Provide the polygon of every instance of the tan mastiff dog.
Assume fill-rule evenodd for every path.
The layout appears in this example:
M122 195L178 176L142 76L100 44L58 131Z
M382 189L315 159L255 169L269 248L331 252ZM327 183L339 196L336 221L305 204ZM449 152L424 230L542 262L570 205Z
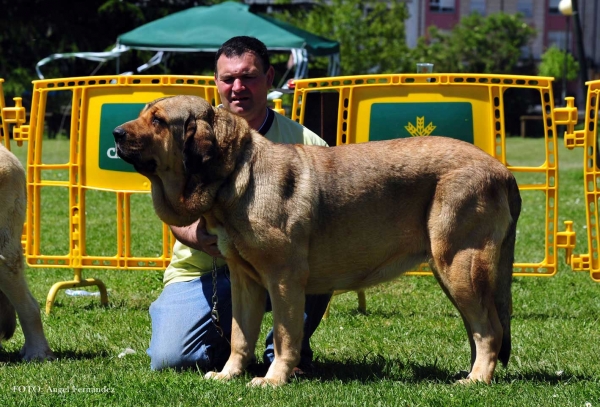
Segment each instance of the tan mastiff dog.
M53 360L54 356L45 337L41 320L39 305L28 288L24 273L24 263L21 239L25 220L27 203L26 198L26 181L24 168L16 157L0 143L0 341L10 339L16 329L16 314L19 318L25 339L25 343L20 353L25 360Z
M281 385L287 381L300 356L305 295L357 289L390 280L428 260L440 285L462 316L471 347L471 371L466 381L490 382L498 359L506 365L511 349L510 323L511 285L517 219L520 213L521 199L515 178L501 163L471 144L444 137L421 137L332 147L274 144L249 127L244 120L195 96L177 96L154 100L143 109L138 118L114 129L118 155L151 181L155 211L166 224L183 226L205 216L209 232L218 236L218 246L231 271L233 317L230 358L221 372L209 372L205 377L226 380L239 375L253 358L268 291L273 306L275 358L264 377L253 378L251 385Z

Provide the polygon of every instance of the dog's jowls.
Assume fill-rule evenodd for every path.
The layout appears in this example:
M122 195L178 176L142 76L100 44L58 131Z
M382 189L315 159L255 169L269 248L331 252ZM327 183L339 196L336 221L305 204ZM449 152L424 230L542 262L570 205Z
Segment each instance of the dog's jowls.
M44 334L38 304L28 289L24 273L24 265L21 238L26 212L26 192L25 173L21 164L15 156L0 143L0 341L10 339L16 328L16 313L21 324L25 339L25 343L21 351L21 356L26 360L50 360L55 358L50 349Z
M136 119L114 129L118 155L150 179L155 210L165 223L184 226L204 216L209 232L218 236L218 246L231 269L233 316L230 358L221 372L208 372L207 378L227 379L240 375L253 358L268 292L273 308L275 358L264 378L253 378L252 385L278 385L285 383L299 359L305 295L366 287L392 279L424 261L428 260L440 285L460 313L466 328L471 349L471 371L465 381L491 381L498 359L506 365L511 349L510 321L512 269L517 221L522 203L515 179L505 166L473 145L444 137L422 137L331 147L274 144L252 130L244 120L193 96L177 96L150 102Z

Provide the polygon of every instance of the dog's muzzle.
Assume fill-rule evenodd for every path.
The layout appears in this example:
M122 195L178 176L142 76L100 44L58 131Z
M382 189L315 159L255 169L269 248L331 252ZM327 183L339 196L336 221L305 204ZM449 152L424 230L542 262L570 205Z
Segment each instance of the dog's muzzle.
M132 148L127 146L127 133L123 127L119 126L113 130L113 134L115 141L116 151L119 158L128 163L134 166L135 170L144 175L153 174L156 170L157 164L154 159L143 159L138 148Z
M126 138L127 134L124 128L120 126L118 126L113 130L113 134L114 138L117 143L124 141Z
M115 142L116 151L118 156L122 159L128 162L127 155L123 150L123 143L125 143L127 138L127 133L123 127L119 126L113 130L113 135Z

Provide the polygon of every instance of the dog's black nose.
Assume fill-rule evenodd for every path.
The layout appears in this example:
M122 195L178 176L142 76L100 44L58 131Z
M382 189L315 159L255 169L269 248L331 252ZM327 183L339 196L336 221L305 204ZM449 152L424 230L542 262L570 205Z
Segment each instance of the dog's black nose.
M113 130L113 134L115 141L119 141L123 140L126 136L126 131L120 126L118 127L117 127Z

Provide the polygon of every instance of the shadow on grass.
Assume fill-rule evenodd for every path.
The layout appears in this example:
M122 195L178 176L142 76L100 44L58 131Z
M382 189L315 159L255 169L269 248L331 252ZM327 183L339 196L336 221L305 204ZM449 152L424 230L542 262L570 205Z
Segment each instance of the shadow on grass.
M392 319L402 321L406 321L406 323L411 323L417 317L422 319L424 314L422 312L401 310L388 310L377 308L369 309L365 313L357 310L352 310L346 314L354 317L359 316L372 317L387 319ZM441 309L442 310L433 311L427 314L428 317L437 318L460 319L458 311L454 309L447 310Z
M296 378L311 380L318 380L326 382L340 381L344 383L358 382L367 384L383 380L396 381L408 384L416 384L424 382L454 385L457 381L467 377L468 372L464 371L458 372L445 369L433 364L422 364L402 361L397 359L387 359L381 356L372 356L368 361L360 362L355 360L344 362L323 360L314 363L312 367L306 370L304 374ZM545 371L531 372L508 372L503 368L499 366L496 370L493 382L497 384L511 384L515 382L523 382L553 385L575 381L591 381L595 379L591 376L571 374L564 372L559 375L555 372ZM248 373L252 376L265 376L267 369L267 365L257 364L248 369Z
M370 355L370 359L363 362L355 361L342 362L336 361L316 361L309 369L303 369L304 373L298 378L315 379L322 381L360 382L365 383L375 382L383 380L395 380L409 383L414 382L431 381L450 384L467 376L467 371L464 375L447 371L435 365L423 365L391 359L386 359L381 356ZM252 376L264 376L268 369L267 365L261 363L248 367L248 373Z
M91 298L85 297L80 299L76 297L75 299L70 299L66 301L58 300L54 302L53 309L71 309L75 311L106 310L116 309L116 310L139 311L148 311L150 304L147 298L137 299L121 299L109 298L108 305L102 305L99 298Z
M580 381L597 381L597 377L590 375L581 375L565 373L557 374L556 372L544 371L539 371L537 372L527 372L523 373L515 372L508 373L495 380L498 383L505 383L522 382L535 383L547 385L554 385Z
M432 365L428 365L410 362L406 362L396 359L387 359L381 356L377 356L363 362L357 361L340 362L338 361L323 361L315 362L311 374L323 381L339 381L346 382L357 381L365 383L379 381L383 379L390 380L396 380L409 383L414 382L433 381L439 383L445 383L450 384L462 378L466 377L467 373L463 375L441 368L435 363Z
M90 351L71 351L68 350L64 351L55 351L54 353L58 360L90 360L100 358L107 358L110 356L108 352L103 350L98 351L94 352ZM18 351L8 352L0 351L0 363L17 364L26 363L30 363L32 362L27 362L22 359Z

